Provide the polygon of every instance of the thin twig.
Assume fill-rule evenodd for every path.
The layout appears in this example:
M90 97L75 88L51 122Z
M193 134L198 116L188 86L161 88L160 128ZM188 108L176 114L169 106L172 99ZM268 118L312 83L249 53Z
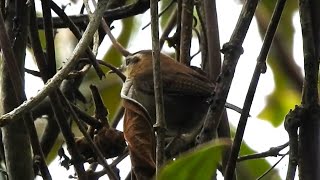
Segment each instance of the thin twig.
M110 68L108 69L112 70L107 73L115 73L124 83L126 78L126 77L122 72L121 70L117 68L113 65L109 63L99 59L96 59L98 63L104 66ZM86 63L89 61L88 58L82 58L78 61L84 61Z
M112 73L114 73L118 75L123 82L125 82L126 76L118 69L112 65L104 61L100 60L98 60L98 63L107 67L110 69L111 69Z
M38 71L25 68L25 73L27 73L36 77L41 77L40 72Z
M232 178L234 174L236 163L237 158L239 153L246 125L250 110L257 86L259 81L260 75L266 71L266 58L268 53L281 16L286 0L278 0L276 5L269 25L266 33L260 53L257 59L257 63L249 87L248 92L246 96L242 112L240 118L231 152L228 162L227 167L225 174L227 180Z
M260 176L256 179L259 180L260 180L264 177L272 170L278 165L289 152L287 153L281 157L278 161L265 172Z
M158 16L159 18L172 6L175 2L176 1L172 0L159 14ZM146 25L141 28L143 30L152 24L151 23L152 22L147 23Z
M281 154L278 153L289 145L289 142L288 142L284 144L279 146L270 148L269 150L261 153L259 153L248 155L242 156L237 159L237 163L238 162L249 160L263 158L273 156L275 157Z
M111 32L111 30L105 19L106 18L102 18L101 24L102 22L102 27L110 39L114 48L120 52L124 57L126 57L131 54L133 53L131 53L122 46L116 39ZM93 3L96 8L96 1L94 0L92 0Z
M156 123L154 126L157 137L156 156L156 173L157 175L159 171L165 160L164 152L165 142L165 130L166 126L164 114L163 94L162 85L162 80L160 68L160 54L159 33L158 10L158 1L156 0L150 0L151 21L152 43L152 49L153 67L153 71L154 91L155 95L156 113Z

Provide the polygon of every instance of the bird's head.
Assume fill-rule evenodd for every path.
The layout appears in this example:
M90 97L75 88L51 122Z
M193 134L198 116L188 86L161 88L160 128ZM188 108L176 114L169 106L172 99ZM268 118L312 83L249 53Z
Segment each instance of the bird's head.
M121 68L122 72L124 73L126 77L133 77L138 74L143 72L146 71L152 70L152 50L141 50L143 51L139 51L130 55L125 58L125 61ZM162 64L167 62L168 60L173 62L172 58L168 56L161 53L160 54L160 60Z

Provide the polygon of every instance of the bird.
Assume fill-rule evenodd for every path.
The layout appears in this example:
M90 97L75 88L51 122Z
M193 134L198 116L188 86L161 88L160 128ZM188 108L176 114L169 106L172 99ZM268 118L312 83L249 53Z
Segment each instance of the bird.
M206 77L205 73L197 68L193 68L176 61L169 56L162 53L160 53L160 71L162 79L164 110L167 132L168 135L174 136L185 133L189 133L196 129L200 128L204 120L209 107L208 99L211 97L214 90L215 84ZM152 50L141 50L126 57L124 67L123 67L126 78L121 91L121 97L133 101L141 107L148 113L151 123L154 124L156 120L156 111L154 93L153 68L152 63Z

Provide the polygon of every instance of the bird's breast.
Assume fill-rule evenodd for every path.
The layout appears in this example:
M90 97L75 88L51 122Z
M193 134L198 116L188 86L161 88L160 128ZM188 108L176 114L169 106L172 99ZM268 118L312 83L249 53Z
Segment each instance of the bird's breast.
M181 95L167 95L165 94L163 99L164 101L165 119L169 135L170 134L177 134L190 132L193 128L198 128L201 124L207 111L209 106L206 102L206 98L201 97L197 96ZM143 92L136 88L132 88L131 98L135 100L141 104L146 110L149 114L153 125L156 121L156 108L154 94L150 93Z

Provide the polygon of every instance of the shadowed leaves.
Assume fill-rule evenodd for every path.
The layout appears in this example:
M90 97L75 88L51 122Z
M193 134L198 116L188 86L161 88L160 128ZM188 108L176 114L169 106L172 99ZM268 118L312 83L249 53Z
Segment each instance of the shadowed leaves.
M123 153L126 146L124 138L122 132L112 128L108 128L104 127L95 135L93 139L95 144L97 145L103 154L105 158L112 158L120 155ZM82 155L83 155L88 159L96 156L85 137L81 137L81 138L76 140L76 142Z

